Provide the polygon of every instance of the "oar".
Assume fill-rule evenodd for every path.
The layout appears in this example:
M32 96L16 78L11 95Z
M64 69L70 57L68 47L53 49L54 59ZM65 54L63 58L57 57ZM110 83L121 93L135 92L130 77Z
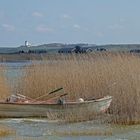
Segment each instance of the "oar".
M63 97L69 94L67 93L60 93L60 95L55 96L45 99L46 100L39 103L45 103L47 100L52 99Z
M68 95L68 93L65 93L62 95L59 96L62 97Z
M17 93L16 96L21 97L19 98L26 99L33 100L33 99L27 96Z
M51 96L50 98L49 95L52 95L52 93L58 92L59 91L63 89L64 88L59 88L55 90L41 96L34 99L33 102L34 102L43 97L48 96L48 100L49 99L54 97Z
M64 88L59 88L55 90L47 94L51 94L63 89Z

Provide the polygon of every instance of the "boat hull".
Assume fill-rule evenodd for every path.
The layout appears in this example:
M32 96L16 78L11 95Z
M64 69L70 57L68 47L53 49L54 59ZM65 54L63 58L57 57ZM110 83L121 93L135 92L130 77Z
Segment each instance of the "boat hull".
M69 114L74 114L78 115L85 114L85 112L92 113L98 113L105 112L109 107L112 100L112 97L110 96L109 96L96 100L89 101L79 102L81 103L75 102L69 102L61 105L57 104L51 104L41 103L43 104L37 103L2 103L1 101L0 106L0 117L14 117L18 118L31 117L48 117L53 114L59 114L59 116Z

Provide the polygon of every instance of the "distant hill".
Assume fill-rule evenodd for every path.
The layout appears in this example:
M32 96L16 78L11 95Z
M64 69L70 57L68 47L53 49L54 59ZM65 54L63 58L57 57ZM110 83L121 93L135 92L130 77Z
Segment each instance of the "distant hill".
M57 53L60 48L62 48L66 47L71 48L76 46L85 47L90 47L94 49L100 48L104 48L108 50L109 51L129 51L133 49L140 49L140 44L112 44L104 45L88 44L81 44L83 43L77 44L68 44L56 43L52 43L50 44L43 44L35 46L27 47L23 46L11 48L3 48L5 47L0 48L0 54L11 54L18 53L20 51L28 52L30 50L44 50L48 52L46 53Z
M43 44L41 45L28 47L24 46L16 47L12 48L0 47L0 54L7 54L18 53L20 51L28 52L30 50L46 50L48 52L56 51L57 53L58 49L59 49L65 45L62 44L53 43L51 44Z
M57 53L60 48L67 47L73 47L77 46L77 45L82 47L83 46L88 46L88 44L68 44L56 43L53 43L49 44L43 44L35 46L25 47L27 46L22 46L15 48L16 47L12 48L2 48L4 47L0 48L0 54L7 54L18 53L20 51L28 52L30 50L45 50L49 53Z

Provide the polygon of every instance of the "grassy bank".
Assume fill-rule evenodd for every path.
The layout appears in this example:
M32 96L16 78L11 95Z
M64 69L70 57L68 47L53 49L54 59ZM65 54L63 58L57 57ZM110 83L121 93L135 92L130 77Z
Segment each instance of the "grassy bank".
M140 122L140 85L139 87L140 79L140 59L139 57L127 54L114 54L104 53L106 54L84 55L79 55L75 56L71 55L67 56L61 56L61 59L58 60L54 58L52 61L47 61L43 64L33 65L26 69L26 74L21 81L19 85L19 92L33 98L37 97L54 89L60 87L64 87L65 91L69 94L67 98L71 100L75 100L80 97L87 98L93 97L97 98L102 96L109 95L113 96L113 101L110 107L109 112L112 114L111 121L115 123L136 123Z

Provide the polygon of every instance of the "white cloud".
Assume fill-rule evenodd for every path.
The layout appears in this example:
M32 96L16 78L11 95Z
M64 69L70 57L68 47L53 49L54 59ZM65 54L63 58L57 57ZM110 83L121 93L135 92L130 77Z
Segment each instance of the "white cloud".
M124 28L122 25L118 24L112 24L114 25L110 25L109 28L109 29L114 30L120 30Z
M76 29L81 29L81 26L77 24L75 24L72 26Z
M44 17L45 16L41 13L36 11L32 13L32 16L40 18Z
M89 29L78 24L74 24L73 27L75 30L80 30L85 32L89 32Z
M49 32L50 33L54 31L54 29L49 27L45 25L39 25L36 29L37 32L44 33L48 33Z
M67 14L63 14L61 17L64 19L71 19L71 16Z
M7 24L3 24L1 25L3 29L10 32L15 30L15 27L13 25Z

